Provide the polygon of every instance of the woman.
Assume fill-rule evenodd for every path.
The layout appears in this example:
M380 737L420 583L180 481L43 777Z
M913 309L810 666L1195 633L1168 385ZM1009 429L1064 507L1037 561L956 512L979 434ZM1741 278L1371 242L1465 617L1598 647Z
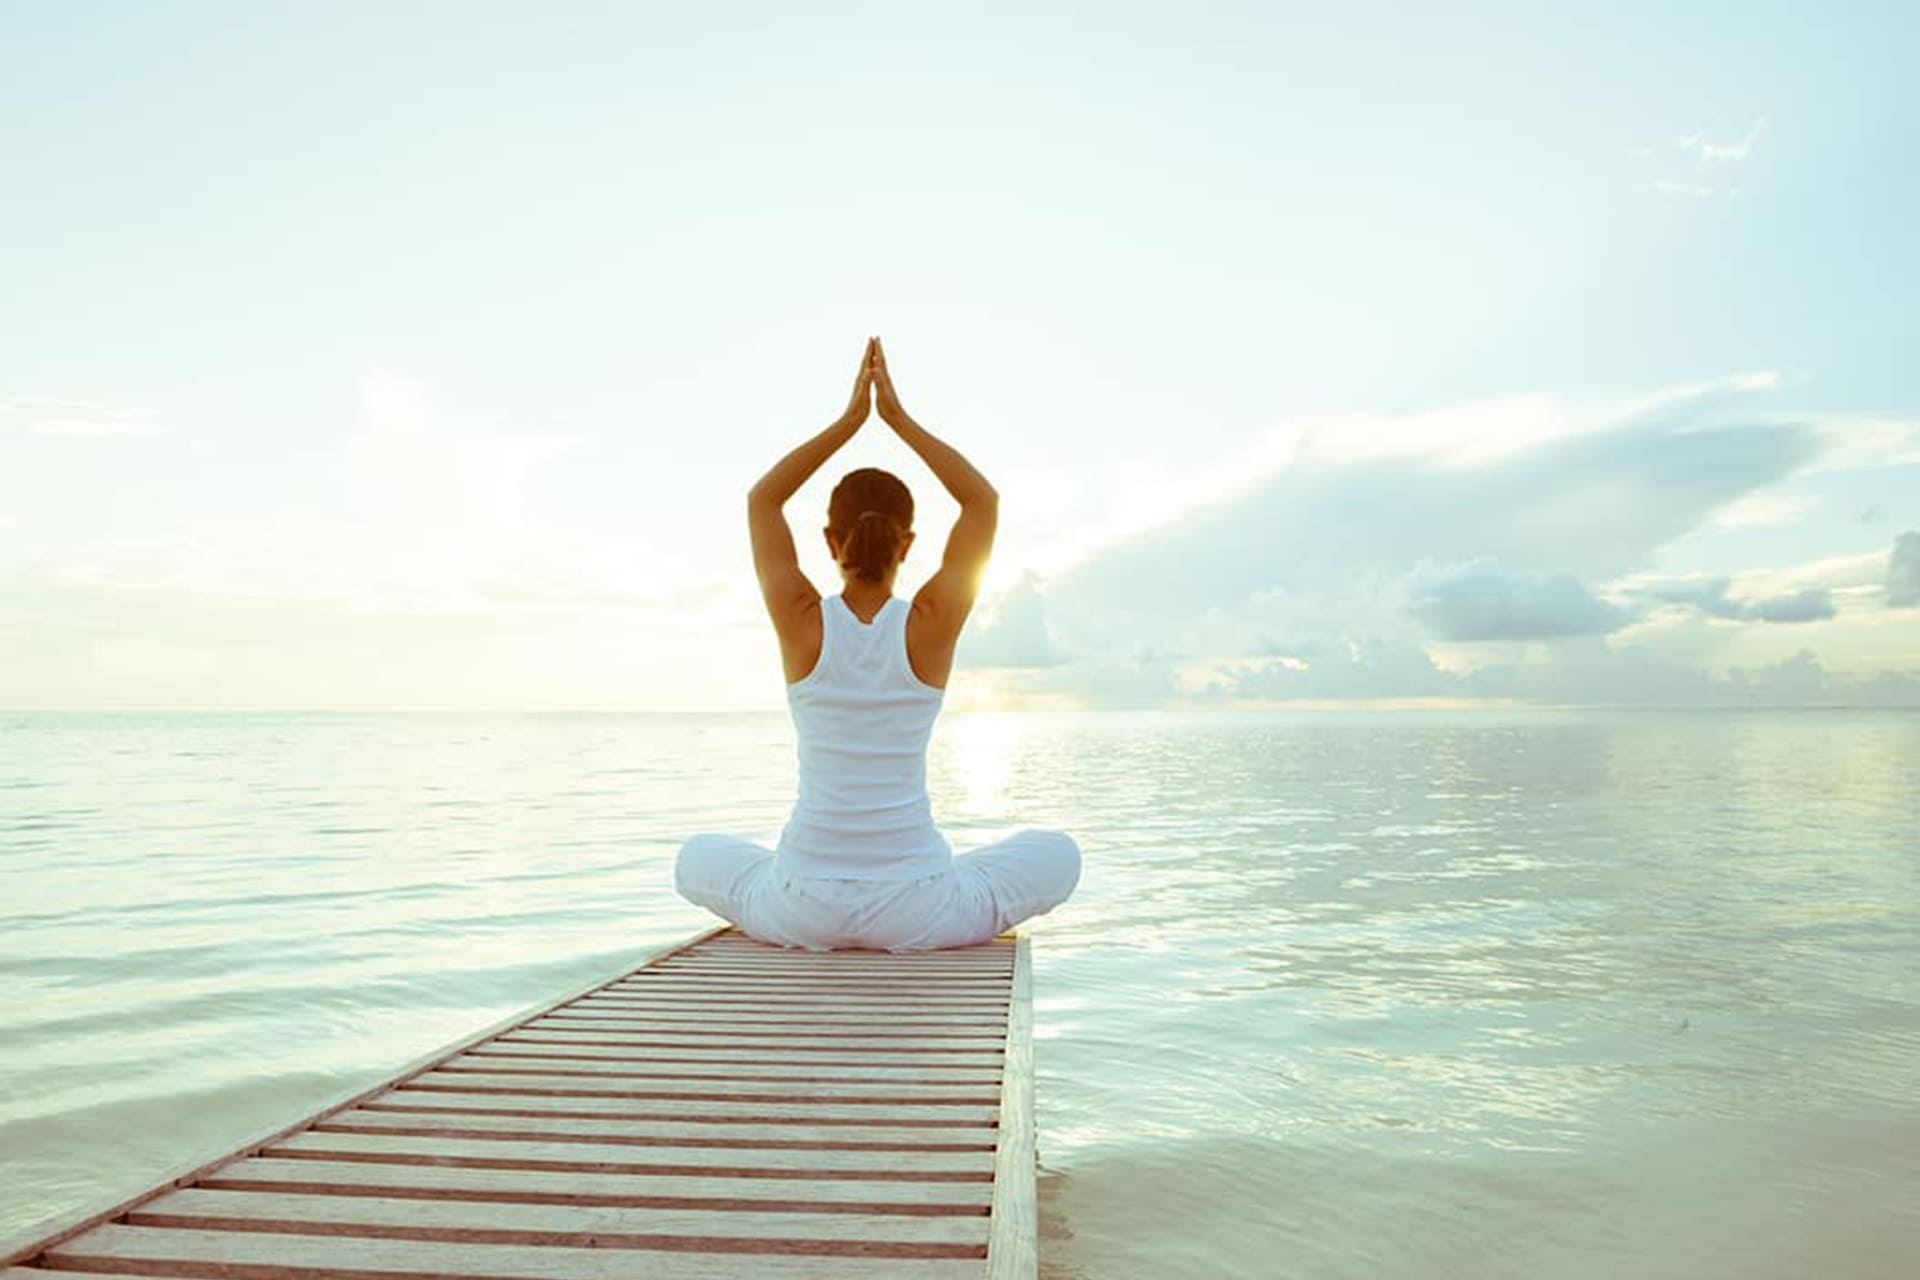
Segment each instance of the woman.
M697 833L683 844L675 864L677 892L763 941L818 950L859 947L906 951L978 944L1067 899L1081 871L1079 845L1064 832L1031 828L958 856L931 820L924 755L963 626L982 581L997 522L997 492L961 455L912 420L899 405L878 338L870 338L847 410L834 424L784 457L749 491L748 516L757 577L781 646L789 705L798 736L798 800L775 850L726 833ZM908 603L892 595L895 576L914 539L912 495L896 476L874 467L849 472L832 491L824 535L844 580L842 592L823 599L800 569L782 506L823 462L858 431L876 404L880 415L930 467L961 507L940 568Z

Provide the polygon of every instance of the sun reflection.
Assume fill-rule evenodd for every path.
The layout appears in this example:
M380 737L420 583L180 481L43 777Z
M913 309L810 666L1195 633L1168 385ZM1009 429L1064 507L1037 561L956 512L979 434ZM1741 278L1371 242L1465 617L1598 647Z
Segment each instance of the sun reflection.
M955 818L1001 820L1011 811L1011 791L1022 736L1026 727L1021 713L1009 711L980 711L954 717L943 726L953 794L950 801Z

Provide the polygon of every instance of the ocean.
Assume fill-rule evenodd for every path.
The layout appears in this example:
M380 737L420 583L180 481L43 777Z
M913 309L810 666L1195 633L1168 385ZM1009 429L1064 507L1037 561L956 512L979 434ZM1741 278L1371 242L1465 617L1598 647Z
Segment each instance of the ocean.
M962 851L1024 826L1061 827L1081 842L1084 874L1072 900L1033 922L1041 1252L1043 1277L1884 1277L1920 1273L1920 716L1910 712L1548 710L950 713L935 728L928 779L936 818ZM672 857L686 835L717 829L773 844L794 797L793 730L781 711L753 715L0 713L0 1233L138 1189L157 1176L713 922L672 893Z

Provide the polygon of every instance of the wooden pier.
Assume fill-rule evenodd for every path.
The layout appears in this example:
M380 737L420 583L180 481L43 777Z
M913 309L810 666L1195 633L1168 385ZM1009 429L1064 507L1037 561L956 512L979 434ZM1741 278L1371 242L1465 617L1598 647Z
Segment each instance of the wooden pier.
M0 1244L0 1280L51 1280L52 1273L270 1280L438 1277L568 1280L790 1277L1031 1280L1036 1270L1035 1159L1032 1110L1030 937L1015 931L974 947L918 953L788 950L760 943L723 924L650 954L636 967L437 1052L388 1079L110 1207L36 1229L34 1239Z

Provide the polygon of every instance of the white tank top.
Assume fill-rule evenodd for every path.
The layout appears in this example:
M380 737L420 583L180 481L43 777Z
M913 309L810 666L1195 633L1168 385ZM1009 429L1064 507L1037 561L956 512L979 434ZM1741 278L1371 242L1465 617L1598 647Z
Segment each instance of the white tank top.
M891 595L869 623L862 622L839 594L822 599L822 651L812 672L786 689L798 740L798 796L776 850L777 862L789 875L901 881L940 873L952 866L953 848L933 822L926 786L926 749L945 691L922 682L913 672L907 658L905 625L912 606Z

